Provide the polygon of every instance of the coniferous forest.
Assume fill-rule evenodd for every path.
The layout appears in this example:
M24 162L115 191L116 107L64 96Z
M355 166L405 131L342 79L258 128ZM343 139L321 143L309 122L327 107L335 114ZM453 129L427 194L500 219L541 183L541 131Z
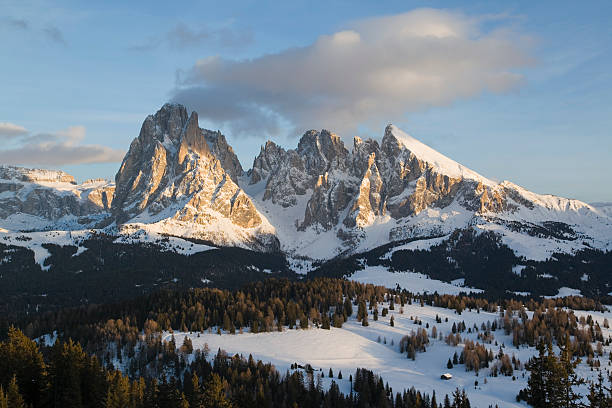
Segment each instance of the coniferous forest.
M458 323L445 338L447 344L465 343L463 351L448 358L448 367L463 365L467 372L492 367L494 372L509 376L523 365L531 374L528 387L516 397L536 406L550 406L552 396L558 396L562 386L567 397L572 389L583 382L572 370L579 358L593 360L602 353L592 347L595 343L609 345L611 340L603 336L600 324L591 319L578 318L571 310L602 310L604 306L596 301L582 297L521 301L509 299L492 300L484 296L423 295L340 279L319 278L311 280L270 279L249 284L235 290L209 288L193 289L165 289L130 300L60 309L3 319L0 324L0 331L3 341L0 345L0 402L8 406L55 407L191 407L227 406L432 407L469 407L467 396L460 389L452 395L428 395L406 385L406 389L394 390L367 368L344 374L351 377L351 393L342 393L334 383L324 390L320 382L325 373L307 365L294 365L290 371L280 373L269 363L254 360L251 356L230 356L222 350L195 349L188 338L181 344L176 343L173 336L162 338L162 333L177 331L196 333L215 331L219 333L268 332L300 329L341 327L353 315L366 326L368 320L382 316L411 304L445 308L459 316L467 310L494 312L498 317L479 328ZM501 351L496 357L482 346L491 343L497 332L512 336L513 347L537 346L541 354L526 362L517 361ZM421 326L413 334L405 335L398 344L400 355L414 360L419 353L426 353L431 336L437 333ZM611 398L604 379L591 385L592 407L599 407ZM479 342L463 341L461 336L478 331ZM563 349L558 357L550 349L554 343ZM560 372L565 373L565 384L556 384Z
M43 269L35 261L34 252L26 248L0 243L0 252L8 261L0 263L0 315L21 315L73 306L114 302L152 293L164 289L212 288L237 289L249 283L269 278L271 274L277 278L299 279L299 275L293 271L282 253L261 253L244 249L222 247L207 251L186 255L160 249L167 237L157 242L132 244L115 242L115 237L99 234L79 243L88 250L77 252L77 246L43 245L49 256L44 262ZM384 245L364 253L334 259L316 264L314 270L308 273L308 278L327 277L341 278L348 277L364 266L383 266L392 271L419 271L433 278L448 282L455 279L465 279L465 285L484 289L489 299L520 298L515 292L530 292L531 296L555 295L562 286L580 289L582 294L602 302L612 302L608 287L612 287L612 253L595 250L582 250L573 255L557 254L545 261L529 261L519 258L493 234L475 234L469 230L454 232L448 239L428 250L398 250L390 257L383 256L393 247L401 245L404 241ZM513 272L513 265L524 265L519 274ZM194 240L189 245L206 243ZM491 272L496 274L497 279L490 279Z

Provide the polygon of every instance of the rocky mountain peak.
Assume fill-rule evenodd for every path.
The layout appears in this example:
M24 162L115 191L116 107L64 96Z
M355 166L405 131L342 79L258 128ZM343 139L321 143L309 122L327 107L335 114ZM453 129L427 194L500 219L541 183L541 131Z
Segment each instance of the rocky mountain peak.
M273 249L277 247L272 228L258 212L251 200L237 185L238 178L242 173L242 168L234 152L220 132L199 129L197 112L188 116L184 106L166 104L154 115L147 117L138 138L133 142L116 176L116 191L112 206L114 219L119 224L148 224L155 228L173 233L188 229L188 235L227 245L239 244L264 249Z
M558 237L552 247L568 245L563 239L577 231L571 239L598 247L609 244L612 225L608 204L594 208L578 201L534 194L510 182L496 183L445 156L392 125L387 126L381 140L355 138L349 152L339 136L327 130L304 132L295 149L286 149L269 140L262 146L248 173L249 183L243 191L238 183L244 171L234 151L221 132L199 128L197 112L190 113L179 104L167 104L144 120L139 136L133 140L116 176L116 188L102 179L76 185L73 177L65 173L0 166L0 228L18 229L31 224L32 215L42 220L41 228L81 228L104 224L122 231L140 230L205 239L220 245L235 245L262 250L281 250L315 259L328 258L340 253L362 250L391 241L448 234L459 228L506 232L514 237L532 234Z
M263 180L267 180L272 170L278 167L279 163L286 158L287 152L281 147L269 140L261 147L259 155L255 157L252 168L249 172L250 180L250 184L255 184Z
M224 135L219 131L202 130L203 135L209 146L210 150L214 156L218 159L222 166L236 184L239 178L244 172L240 162L232 147L228 143Z
M336 159L342 160L347 157L348 152L339 136L324 129L320 131L310 130L303 135L298 144L297 153L306 160L306 166L320 171L324 170L326 164Z
M185 107L182 105L170 103L166 103L153 115L149 115L144 122L141 131L141 135L145 137L149 136L156 137L161 136L166 136L173 141L178 140L189 117L188 113Z
M63 171L57 170L35 169L13 166L8 166L2 165L0 168L0 179L9 180L17 180L27 182L31 182L64 183L77 184L73 176Z
M74 229L91 227L108 215L114 191L114 185L106 180L89 180L81 184L77 184L73 176L62 171L35 169L11 166L0 166L0 228L27 230L46 229L60 226L65 229Z
M381 142L381 147L382 151L384 151L386 155L391 157L398 156L403 146L399 139L395 136L394 130L397 129L394 125L390 124L385 127L384 135Z
M211 155L211 152L208 143L204 137L201 129L199 128L198 117L197 113L194 111L189 117L185 126L180 135L180 142L178 156L179 164L183 164L187 155L190 153L196 153L203 158Z

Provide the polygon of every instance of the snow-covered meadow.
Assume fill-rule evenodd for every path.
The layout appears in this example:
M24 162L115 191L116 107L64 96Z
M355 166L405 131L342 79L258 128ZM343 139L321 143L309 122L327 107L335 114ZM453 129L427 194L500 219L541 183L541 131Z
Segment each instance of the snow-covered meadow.
M323 329L311 327L307 330L287 329L282 332L261 333L217 334L215 330L204 333L165 333L165 340L174 335L177 347L182 344L185 336L190 336L195 349L202 349L207 344L213 354L220 348L231 355L240 354L246 357L250 354L257 359L274 364L282 374L295 362L301 365L310 364L323 375L322 384L329 387L331 380L328 376L329 368L333 370L334 378L343 392L350 392L349 376L359 367L368 368L381 376L396 392L413 386L417 389L431 394L434 390L438 398L451 393L458 387L466 390L474 407L486 407L497 404L501 407L519 407L527 405L515 401L518 391L526 386L528 372L523 369L514 371L514 378L501 375L492 378L489 368L481 369L477 376L474 371L466 371L464 365L456 365L451 369L447 369L447 361L454 353L461 354L465 339L477 341L478 332L473 329L475 324L479 329L483 323L492 322L499 317L496 313L466 310L460 315L452 310L414 303L404 305L402 314L399 304L385 316L374 322L371 310L369 316L369 326L364 327L356 319L355 314L340 328ZM414 361L399 351L400 339L414 330L430 326L426 330L430 334L433 327L444 336L451 332L452 325L465 322L466 327L472 329L472 333L461 332L462 342L455 347L438 338L431 338L426 352L417 353ZM512 345L512 336L504 334L503 330L497 330L492 344L485 344L496 356L500 347L511 357L516 356L523 364L536 353L535 348L522 346L518 349ZM611 312L575 312L579 316L590 314L601 324L605 339L612 334L611 330L603 328L603 318L612 319ZM583 378L595 378L597 374L583 360L577 371ZM609 369L608 357L611 347L604 347L604 356L600 358L603 370ZM450 381L441 380L440 375L449 372L454 376ZM342 380L336 379L339 371L344 375ZM585 386L580 389L583 395L588 391ZM394 326L389 325L391 316L394 320ZM436 315L443 321L436 324ZM389 305L379 305L379 310Z

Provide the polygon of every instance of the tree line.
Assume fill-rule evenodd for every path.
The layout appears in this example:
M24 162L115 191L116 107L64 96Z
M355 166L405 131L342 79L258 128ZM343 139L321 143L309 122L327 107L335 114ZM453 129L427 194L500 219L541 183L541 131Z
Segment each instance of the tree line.
M322 388L321 375L310 367L306 370L294 369L282 375L270 364L236 355L231 357L220 349L215 356L210 357L207 350L197 350L192 361L177 372L169 365L162 365L156 375L131 377L118 370L101 365L97 358L86 354L80 344L72 341L56 341L51 347L40 346L17 329L11 327L6 341L0 343L0 408L52 407L72 408L208 408L255 407L330 407L345 408L377 407L400 408L462 408L470 406L468 397L457 389L451 397L447 395L439 403L434 392L431 396L412 388L395 393L383 379L367 369L358 369L350 378L351 393L343 394L334 379L328 389ZM193 350L181 349L181 353L192 354Z

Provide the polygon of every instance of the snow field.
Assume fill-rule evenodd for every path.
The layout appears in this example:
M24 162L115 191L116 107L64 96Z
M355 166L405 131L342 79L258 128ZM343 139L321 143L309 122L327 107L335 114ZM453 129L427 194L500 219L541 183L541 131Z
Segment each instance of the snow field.
M417 353L415 361L408 359L405 353L399 354L399 342L402 337L429 324L428 334L434 326L445 336L450 333L453 323L465 322L467 328L472 328L472 333L465 332L460 334L463 340L468 339L476 342L478 333L473 330L474 323L480 328L482 323L492 322L499 317L497 313L479 312L466 310L460 315L449 309L427 306L422 307L417 303L410 305L406 304L401 314L399 304L385 317L379 316L379 320L374 322L371 311L369 315L369 326L363 327L356 319L354 314L342 327L329 330L311 328L307 330L287 329L283 332L228 334L200 333L174 333L176 343L179 348L185 336L192 338L194 349L203 348L207 343L213 355L219 348L231 355L241 354L247 358L250 353L256 359L272 363L283 375L294 362L302 365L310 364L325 375L321 383L328 387L332 379L326 378L330 367L342 392L350 392L349 376L359 367L367 368L379 375L397 392L413 386L420 391L431 394L434 390L439 400L446 394L450 394L457 387L465 389L474 407L487 407L491 404L506 407L523 407L527 405L516 402L515 398L519 390L526 386L528 372L524 370L514 372L516 380L506 376L490 377L488 368L481 369L477 377L473 371L467 372L464 365L458 365L451 369L446 368L447 361L456 352L459 356L463 348L463 342L456 347L449 346L442 340L431 338L426 353ZM484 345L496 355L503 343L503 351L511 357L515 355L523 364L538 352L532 347L513 347L511 335L505 335L502 329L492 333L495 337L494 343ZM612 319L611 312L575 312L578 316L591 314L600 323L605 338L612 334L611 330L603 328L603 318ZM598 375L583 360L577 370L580 376L593 379ZM610 369L607 357L612 347L604 347L605 355L600 358L602 369ZM450 372L454 378L449 381L440 380L440 374ZM391 327L388 320L394 316L395 327ZM418 318L423 324L415 324L411 317ZM583 387L579 390L583 395L587 393L587 388ZM343 375L343 380L337 380L339 370ZM436 323L436 314L442 319L442 323ZM165 340L172 335L165 332Z
M386 267L380 266L367 266L363 269L355 272L348 279L362 283L368 283L389 288L394 288L398 285L414 293L433 293L457 295L461 292L470 293L480 293L484 290L467 287L463 287L461 280L454 281L455 284L429 278L427 275L414 272L391 272Z

